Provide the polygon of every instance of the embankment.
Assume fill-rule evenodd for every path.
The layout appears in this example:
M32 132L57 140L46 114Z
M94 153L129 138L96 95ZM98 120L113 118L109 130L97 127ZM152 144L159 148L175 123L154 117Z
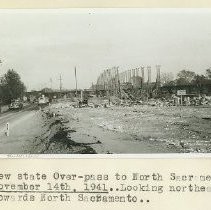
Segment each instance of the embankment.
M44 124L43 125L45 131L40 135L35 137L32 148L31 147L30 153L39 154L94 154L96 153L94 149L87 144L74 142L71 138L71 133L77 132L73 129L71 129L65 126L65 124L69 122L69 120L63 119L65 118L57 113L57 114L45 109L40 111L43 119Z

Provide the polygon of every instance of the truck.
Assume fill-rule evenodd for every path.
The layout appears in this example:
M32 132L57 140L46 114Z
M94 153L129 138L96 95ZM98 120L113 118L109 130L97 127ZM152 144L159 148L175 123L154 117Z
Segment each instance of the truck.
M46 105L49 105L49 98L43 95L42 96L38 98L38 105L42 107Z

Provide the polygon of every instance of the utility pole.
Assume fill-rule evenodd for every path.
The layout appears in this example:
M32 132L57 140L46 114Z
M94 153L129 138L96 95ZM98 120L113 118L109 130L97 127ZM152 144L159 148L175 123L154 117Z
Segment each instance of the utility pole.
M76 98L77 96L77 75L76 66L75 69L75 78L76 90Z
M157 74L156 81L156 86L157 94L158 94L160 87L161 83L160 82L160 71L161 65L156 65Z
M109 106L110 104L110 94L109 81L109 77L108 77L110 69L108 69L105 71L105 75L106 87L107 96L109 101Z
M60 94L62 90L62 78L60 73L60 80L59 78L60 82Z

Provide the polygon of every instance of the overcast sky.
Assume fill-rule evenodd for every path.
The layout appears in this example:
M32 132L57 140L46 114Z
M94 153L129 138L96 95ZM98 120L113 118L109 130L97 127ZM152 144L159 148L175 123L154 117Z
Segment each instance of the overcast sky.
M183 69L188 69L200 73L204 73L206 69L211 66L211 10L188 10L182 9L178 10L138 9L121 9L99 10L87 9L73 10L69 9L65 10L61 9L59 10L0 10L0 58L3 62L0 66L0 75L6 72L7 69L12 68L18 72L29 90L50 87L50 78L52 78L53 84L53 88L59 88L59 75L62 75L63 83L63 87L67 89L75 87L74 74L74 66L77 66L78 78L78 86L81 88L88 88L92 82L96 82L97 77L103 70L113 66L119 66L120 71L148 65L152 65L152 74L155 74L155 64L161 64L161 72L173 72L175 76L177 72Z

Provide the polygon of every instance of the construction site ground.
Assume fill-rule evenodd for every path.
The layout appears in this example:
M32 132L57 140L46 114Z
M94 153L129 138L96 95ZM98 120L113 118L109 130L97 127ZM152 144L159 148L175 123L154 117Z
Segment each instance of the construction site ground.
M2 123L0 142L1 153L31 153L38 154L42 153L59 154L93 154L95 153L106 154L114 153L119 154L123 153L125 154L136 153L140 154L147 153L206 153L211 152L211 108L203 106L189 107L164 107L144 105L120 106L111 106L106 108L102 106L97 108L86 107L82 108L75 108L71 102L65 101L53 104L41 110L29 110L18 114L22 117L16 122L11 122L12 130L9 137L5 135L3 131L4 127Z

